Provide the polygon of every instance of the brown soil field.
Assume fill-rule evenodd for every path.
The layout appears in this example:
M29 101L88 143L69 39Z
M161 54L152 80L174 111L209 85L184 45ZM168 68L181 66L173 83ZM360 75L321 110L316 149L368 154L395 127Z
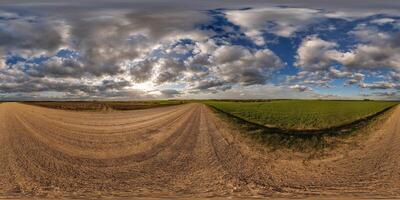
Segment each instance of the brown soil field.
M66 110L81 111L117 111L132 110L152 108L165 106L178 105L184 103L184 101L170 100L166 100L162 101L50 101L46 102L42 101L38 101L24 102L26 104L58 109Z
M103 113L99 112L77 112L52 109L16 103L2 103L0 107L0 198L29 198L33 197L46 198L155 197L189 198L224 197L248 198L253 197L272 197L295 198L309 197L352 198L400 198L400 107L395 108L385 121L373 132L365 135L357 144L357 148L345 146L332 149L329 155L311 158L301 153L283 149L271 151L240 136L237 130L221 119L205 105L196 103L131 111Z

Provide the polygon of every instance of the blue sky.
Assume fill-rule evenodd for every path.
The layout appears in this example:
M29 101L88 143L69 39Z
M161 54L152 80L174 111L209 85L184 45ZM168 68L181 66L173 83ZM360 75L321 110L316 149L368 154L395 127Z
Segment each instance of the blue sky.
M15 3L7 1L0 3L0 100L52 100L107 99L129 100L136 99L195 98L271 98L382 99L400 100L400 16L397 12L400 4L395 1L384 1L380 4L370 4L364 1L347 1L347 7L315 1L300 1L292 3L254 1L250 3L245 1L205 1L189 4L182 1L90 1L26 1Z

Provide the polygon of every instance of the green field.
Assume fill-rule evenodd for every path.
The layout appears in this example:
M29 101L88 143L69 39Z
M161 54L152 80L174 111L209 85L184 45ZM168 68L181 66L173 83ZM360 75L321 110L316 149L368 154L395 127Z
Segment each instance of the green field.
M208 101L207 104L217 109L248 121L269 127L276 127L284 129L299 129L303 130L308 129L321 129L335 127L351 123L355 121L374 114L398 103L399 102L369 101L333 101L311 100L276 100L278 101L262 102L244 102Z

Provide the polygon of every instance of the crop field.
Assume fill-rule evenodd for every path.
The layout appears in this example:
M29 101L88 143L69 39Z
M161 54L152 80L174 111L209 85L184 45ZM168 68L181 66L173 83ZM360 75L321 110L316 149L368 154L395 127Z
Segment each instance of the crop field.
M351 123L355 121L374 114L397 104L396 102L372 101L330 101L308 100L276 100L278 101L262 102L238 102L208 101L206 103L222 111L251 122L270 127L276 127L284 129L322 129L340 126L342 125Z
M66 102L60 101L50 101L44 102L46 101L32 102L24 102L27 104L40 106L50 108L79 111L99 111L122 110L129 110L144 109L158 107L169 106L174 105L178 105L183 103L183 101L173 100L155 100L151 101L70 101Z

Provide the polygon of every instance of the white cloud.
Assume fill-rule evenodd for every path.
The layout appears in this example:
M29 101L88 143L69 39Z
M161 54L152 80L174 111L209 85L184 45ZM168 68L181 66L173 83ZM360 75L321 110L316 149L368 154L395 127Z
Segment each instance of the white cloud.
M350 32L359 40L363 42L354 46L354 48L346 52L340 52L335 49L339 47L336 43L325 41L315 36L307 38L302 42L298 50L296 65L308 72L302 75L303 83L322 86L328 82L338 78L347 78L345 85L351 85L358 84L359 88L373 89L398 89L399 85L394 83L397 76L395 71L399 71L400 67L400 39L397 35L393 35L386 33L357 27L356 31ZM364 83L365 76L361 71L372 73L385 68L395 70L388 73L391 77L381 76L385 81L369 83ZM332 66L335 62L341 64L341 69L337 69ZM291 77L290 80L300 80L300 77ZM307 89L296 85L295 89Z
M345 71L341 71L332 67L333 68L330 68L329 72L331 77L336 78L344 78L351 77L352 75L352 73L350 72Z
M360 87L362 88L377 89L398 89L400 85L388 82L385 82L381 81L383 82L366 83L360 83Z
M398 92L392 91L385 91L383 92L373 92L369 94L363 93L361 93L361 96L368 97L372 97L376 99L381 99L388 100L392 99L396 100L394 99L398 99L400 98L400 94Z
M390 79L394 82L400 82L400 72L390 72Z
M264 84L269 77L270 73L278 69L283 66L283 64L279 57L274 54L273 52L268 49L264 49L253 52L240 46L228 46L224 45L215 50L215 52L211 55L210 60L212 70L216 73L216 76L221 76L222 79L228 82L239 83L245 85L260 84Z
M348 69L357 70L355 69L376 70L386 68L392 69L396 71L400 71L400 34L391 34L384 32L379 32L373 29L357 29L351 32L358 39L363 42L362 43L355 45L353 49L345 52L341 52L335 49L339 46L334 42L325 41L315 36L307 37L301 44L297 52L298 53L297 58L296 65L305 70L326 70L331 66L334 61L341 64Z
M222 46L218 48L217 48L215 52L213 54L211 60L212 58L212 63L219 65L236 61L243 57L251 55L250 54L250 52L246 49L243 48L239 46Z
M338 57L339 52L334 49L338 46L335 42L329 42L321 39L316 36L310 36L303 40L299 47L297 51L297 60L295 65L305 70L311 70L309 71L318 70L328 70L331 65L332 60Z
M363 26L358 28L354 31L350 33L354 34L359 40L361 40L363 43L357 45L351 50L342 54L335 59L348 68L353 69L377 69L388 68L392 69L396 71L400 71L400 34L396 33L391 33L381 32L374 29L368 28Z
M285 37L289 37L293 35L293 33L299 30L312 23L319 21L321 15L320 11L314 9L300 8L289 8L272 7L268 8L264 8L244 10L240 10L226 11L226 15L227 19L234 23L238 25L244 30L245 34L254 40L258 45L263 45L265 42L262 36L262 32L267 32L275 34L281 36Z
M353 20L353 19L365 17L377 14L379 12L373 11L362 11L354 10L354 9L350 11L348 9L347 11L343 10L327 12L325 15L326 17L331 18L344 19L349 20Z
M296 90L300 92L312 91L313 90L312 88L307 86L301 85L296 84L296 85L289 86L290 89Z
M391 18L382 18L378 19L375 19L370 22L373 23L381 25L395 22L397 20L395 20Z
M0 57L0 72L1 74L1 70L5 68L6 66L6 60L2 57Z

